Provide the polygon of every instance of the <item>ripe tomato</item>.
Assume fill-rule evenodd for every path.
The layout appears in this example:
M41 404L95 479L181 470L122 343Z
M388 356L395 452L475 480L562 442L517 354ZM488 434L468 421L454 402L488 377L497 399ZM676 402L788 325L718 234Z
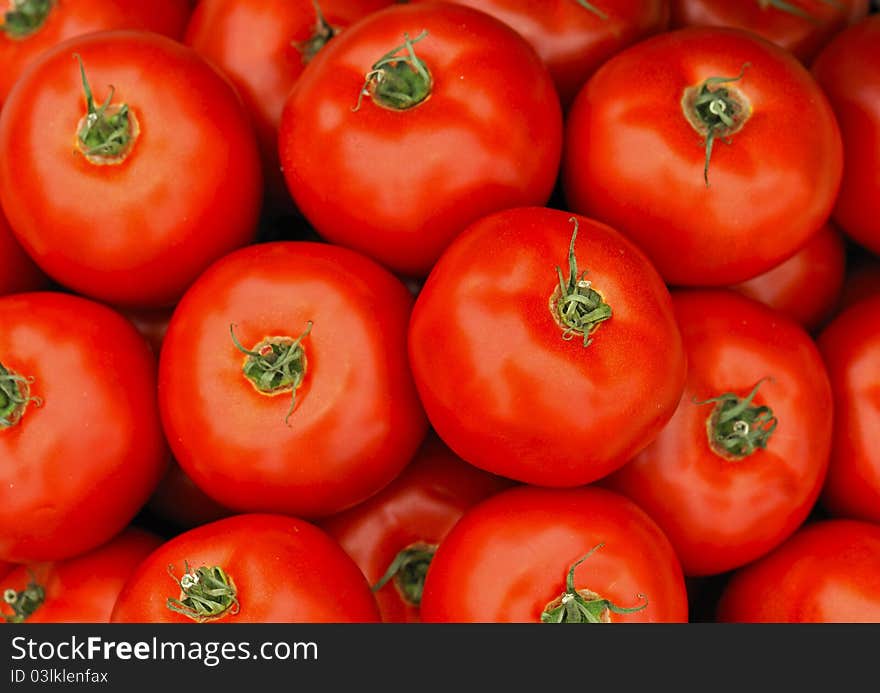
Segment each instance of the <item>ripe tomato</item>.
M651 518L623 496L595 487L559 490L519 487L497 494L469 509L439 545L425 583L421 612L425 622L504 622L579 621L685 622L688 618L687 594L681 568L669 541Z
M0 102L5 101L12 87L21 74L45 51L70 38L94 32L118 29L144 30L160 33L175 39L181 39L190 11L187 0L152 0L148 3L141 0L15 0L5 13L0 40Z
M647 40L614 56L589 80L571 108L567 125L563 172L565 196L572 209L610 224L641 245L668 283L679 285L728 285L747 280L778 265L805 244L829 218L840 181L843 161L840 134L828 101L806 69L786 51L737 29L693 28L667 33Z
M233 511L223 506L204 493L181 468L176 462L172 461L165 475L160 482L147 504L147 510L160 519L178 527L188 529L233 515Z
M564 105L570 104L579 89L594 71L609 58L620 50L649 36L667 30L670 14L669 0L539 0L524 3L520 0L452 0L457 4L466 5L493 15L511 26L530 42L549 69Z
M880 399L878 395L880 376L880 295L862 300L835 317L819 336L818 343L830 376L834 397L834 436L828 475L822 498L823 505L834 515L880 522L880 452L876 444L876 434L880 427Z
M791 52L805 63L809 63L825 44L848 25L865 17L869 9L870 0L672 0L672 26L676 28L700 25L734 27L751 31Z
M674 411L685 383L685 359L667 288L642 252L613 229L585 218L545 208L522 208L496 213L474 223L457 238L430 273L414 307L409 336L410 359L422 402L437 434L463 459L488 471L540 486L574 486L588 483L620 467L657 435Z
M359 566L372 585L385 622L418 622L420 602L426 574L438 545L467 508L510 485L510 481L486 473L462 461L432 433L427 439L414 459L397 479L375 496L349 510L326 519L319 525L338 541Z
M47 623L107 623L122 586L134 570L162 541L158 536L140 529L128 528L107 543L86 553L61 561L20 566L0 581L0 589L3 593L4 603L0 608L0 617L8 622Z
M280 167L278 148L278 129L284 104L293 85L312 57L338 32L360 18L391 4L394 0L320 0L319 15L317 5L311 0L203 0L194 10L186 30L184 41L223 70L237 87L253 119L259 140L265 177L275 203L282 203L290 198Z
M835 38L817 58L813 66L813 74L827 94L838 120L843 138L845 164L842 184L834 211L834 219L850 237L876 254L880 253L880 135L880 15L873 15Z
M292 517L252 514L228 518L187 531L169 540L144 560L123 587L112 613L111 622L185 623L202 622L374 622L379 620L379 612L369 586L357 566L336 542L312 524Z
M790 258L772 269L732 288L740 294L759 301L783 313L809 330L817 329L831 316L838 304L842 292L846 267L846 257L844 240L838 231L830 225L826 225L799 251Z
M24 247L48 275L75 291L116 305L169 306L212 260L249 241L255 233L262 188L257 147L244 108L229 83L194 51L160 35L144 32L106 32L73 39L45 53L17 84L0 114L0 199L12 229ZM79 56L94 97L92 107L95 124L87 131L84 119L89 108L80 66L74 56Z
M159 399L165 430L177 461L198 486L224 506L241 511L263 511L315 517L340 511L363 500L389 483L414 455L428 428L406 361L406 328L414 298L400 281L377 264L347 249L309 242L277 242L248 246L218 261L196 281L176 307L160 355Z
M431 2L391 7L371 15L342 33L315 58L296 83L285 106L279 133L280 157L292 199L326 240L357 249L400 273L424 277L449 242L469 223L490 212L514 206L546 203L555 185L561 149L562 126L561 107L548 71L527 41L500 20L470 8L444 3Z
M165 470L166 454L156 403L156 365L147 343L124 317L102 305L76 296L48 292L19 294L0 298L0 447L0 559L17 562L58 560L88 551L120 532L144 504Z
M40 290L47 287L48 279L39 269L28 255L23 250L12 233L4 216L0 209L0 295Z
M807 525L769 555L735 573L722 594L718 605L717 620L721 622L818 623L875 623L880 621L880 528L874 524L850 520L827 520Z
M803 328L778 312L728 290L691 290L672 294L687 353L688 379L678 410L654 442L602 484L628 496L656 520L675 548L687 576L712 575L736 568L767 553L794 532L812 510L825 477L831 441L831 389L817 347Z

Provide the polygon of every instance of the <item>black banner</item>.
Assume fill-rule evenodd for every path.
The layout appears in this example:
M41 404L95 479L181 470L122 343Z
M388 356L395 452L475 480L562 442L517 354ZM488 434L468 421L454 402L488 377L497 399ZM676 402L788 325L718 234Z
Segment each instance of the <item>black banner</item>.
M191 690L226 689L293 690L308 684L313 691L336 690L344 686L374 686L382 690L447 687L494 690L504 685L578 691L600 685L627 686L639 684L676 687L689 684L702 688L739 685L760 690L772 684L790 688L802 682L812 689L826 684L836 689L847 682L871 681L880 627L833 625L814 626L691 624L672 626L605 625L590 627L531 625L229 625L208 627L129 625L24 625L6 628L0 691L71 688L103 690Z

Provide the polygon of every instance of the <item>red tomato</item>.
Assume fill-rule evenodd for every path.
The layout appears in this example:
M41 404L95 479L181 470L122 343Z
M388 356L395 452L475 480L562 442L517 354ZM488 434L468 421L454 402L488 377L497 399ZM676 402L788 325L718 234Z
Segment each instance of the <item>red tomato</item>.
M111 622L183 623L204 622L374 622L379 620L379 612L369 586L357 566L334 540L313 525L300 519L275 515L238 515L190 530L173 538L151 554L138 568L123 587L112 613Z
M845 244L841 234L830 225L826 225L799 251L789 259L772 269L732 288L739 293L759 301L783 313L809 330L813 330L821 326L837 307L842 292L846 266Z
M437 546L468 507L511 485L508 481L481 471L461 460L432 434L426 440L416 457L397 479L375 496L353 508L322 521L321 527L337 540L358 565L372 585L385 622L418 622L420 601L426 574Z
M845 164L842 183L834 211L834 219L850 237L876 254L880 254L880 156L880 15L874 15L837 36L817 58L813 66L813 74L827 94L838 120L843 138Z
M45 53L11 93L0 118L0 199L14 233L44 271L63 285L89 296L118 305L158 306L171 304L212 260L250 241L256 230L262 187L257 147L245 110L229 83L194 51L166 37L146 32L106 32L73 39ZM94 96L94 111L112 103L87 134L81 122L88 110L77 54L81 59Z
M700 25L734 27L753 32L791 52L807 64L825 44L848 25L865 17L869 10L870 0L672 0L672 24L674 28Z
M820 334L818 343L830 376L834 397L834 436L829 471L822 498L823 505L834 515L880 522L880 451L875 443L880 429L880 312L880 295L860 301L837 316Z
M519 205L546 204L556 180L561 149L562 121L558 98L548 71L527 41L504 23L482 12L453 4L431 2L390 7L362 20L332 41L312 62L293 88L284 110L279 135L280 156L288 186L295 202L318 232L330 242L358 249L399 273L425 276L446 246L469 223L490 212Z
M465 5L489 13L513 27L531 43L549 69L564 105L569 104L583 84L599 66L618 51L647 37L665 30L668 25L670 13L669 0L534 0L530 2L519 0L452 0L458 4Z
M499 493L468 510L438 547L426 581L421 610L425 622L532 622L585 619L598 621L683 622L688 620L687 594L681 568L669 541L651 518L623 496L595 487L560 490L521 487ZM579 608L575 614L567 611L576 604Z
M880 527L870 523L847 520L826 520L806 526L769 555L735 573L722 594L718 605L717 620L721 622L820 623L875 623L880 621Z
M160 519L182 528L188 529L224 518L235 513L223 506L204 493L181 468L176 462L172 462L147 504L147 509Z
M321 19L317 14L313 0L203 0L195 9L186 30L185 42L220 67L236 85L254 121L259 139L265 177L275 201L290 200L280 167L278 151L278 129L284 104L293 85L314 53L343 28L364 16L392 4L393 0L320 0Z
M390 482L412 457L428 429L406 361L406 331L413 298L402 283L375 263L347 249L310 242L278 242L248 246L219 260L195 282L176 308L163 344L160 360L159 399L165 430L177 460L198 486L223 505L241 511L266 511L314 517L338 512L367 498Z
M767 553L793 533L808 516L817 499L826 472L831 440L831 393L828 378L815 344L803 328L781 314L754 301L727 290L696 290L672 294L687 353L689 377L677 411L659 437L632 461L602 483L630 497L659 523L677 551L685 573L690 576L712 575L736 568Z
M19 567L0 581L0 589L4 596L4 603L0 608L0 617L9 622L46 623L107 623L122 586L134 570L163 541L157 536L140 529L128 528L104 545L75 557L52 563L41 563Z
M102 544L124 528L144 504L166 468L166 453L156 403L156 365L147 343L124 317L104 306L80 297L48 292L19 294L0 298L0 448L0 559L21 562L58 560L79 554Z
M70 38L94 32L118 29L144 30L164 34L175 39L181 39L190 11L187 0L79 0L15 0L16 7L7 9L0 40L0 102L5 101L12 87L21 74L45 51Z
M463 459L488 471L540 486L576 486L591 482L621 466L657 435L674 411L682 391L686 369L683 349L666 287L643 253L612 228L550 208L520 208L493 214L471 225L456 239L431 272L414 307L409 336L410 361L423 404L436 432Z
M8 227L8 223L0 209L0 295L40 290L47 287L48 280L21 247Z
M747 280L777 265L800 249L828 220L839 186L842 168L842 145L834 115L824 95L806 69L787 52L741 30L694 28L667 33L645 41L614 56L589 80L573 105L568 117L563 172L565 194L571 209L611 224L640 245L669 283L680 285L728 285Z

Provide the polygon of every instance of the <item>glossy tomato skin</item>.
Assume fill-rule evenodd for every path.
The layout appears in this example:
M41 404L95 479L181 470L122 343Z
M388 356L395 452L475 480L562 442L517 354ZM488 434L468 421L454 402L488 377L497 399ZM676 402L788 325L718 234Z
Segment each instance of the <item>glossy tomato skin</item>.
M431 272L416 302L410 326L409 351L414 377L428 417L440 437L462 458L482 469L530 484L559 487L586 484L617 469L658 434L675 409L685 381L685 358L667 289L642 252L611 228L580 216L575 255L582 270L612 308L612 318L600 324L587 348L581 335L565 337L550 303L559 285L556 266L568 268L568 252L573 229L569 213L543 208L519 208L490 215L468 227L453 243Z
M215 623L334 622L376 622L380 619L375 600L365 579L356 565L335 541L314 525L297 518L262 514L244 514L201 526L176 536L148 556L123 587L112 613L111 622L194 623L187 616L167 609L166 599L180 597L180 588L168 572L171 565L178 579L183 575L185 561L193 569L218 566L228 574L235 586L239 607L237 613L226 613Z
M299 46L315 34L317 17L312 0L202 0L194 10L186 29L184 41L221 68L235 84L254 122L259 140L265 178L274 199L279 202L289 197L280 166L278 150L278 129L284 104L289 92L308 62ZM332 29L338 32L360 18L391 4L393 0L324 0L319 4L323 15Z
M427 622L539 622L543 609L564 592L569 566L602 544L575 572L575 589L587 589L621 607L633 607L647 600L647 608L626 615L610 614L612 622L685 622L688 618L687 594L679 562L667 538L650 517L623 496L595 487L572 489L544 489L522 486L495 495L468 510L439 546L426 581L422 605L422 619Z
M99 303L63 293L23 293L0 298L0 363L21 377L32 378L29 395L40 400L29 404L17 424L0 431L0 558L17 562L52 561L80 554L102 544L123 529L144 504L165 470L167 451L163 439L156 402L156 365L147 343L124 317Z
M839 231L831 225L826 225L799 251L790 258L772 269L732 288L739 293L778 310L811 331L820 327L833 314L840 300L846 271L846 253L844 240Z
M876 254L880 254L880 136L880 32L880 16L873 15L838 35L818 56L812 69L817 80L827 94L838 120L843 139L845 164L842 182L834 211L834 219L851 238Z
M48 279L39 269L33 261L24 251L10 230L4 215L0 212L0 295L40 290L48 287Z
M0 200L16 237L45 272L71 290L116 305L155 307L172 305L199 273L214 259L250 241L255 234L262 192L262 181L256 142L245 111L231 84L193 50L165 37L148 32L106 32L73 39L45 53L14 88L0 116ZM92 164L77 147L78 123L87 111L76 54L81 55L96 101L103 104L111 84L116 88L113 104L128 103L140 130L127 156L119 164Z
M834 397L834 437L827 481L823 490L822 503L833 515L880 522L880 455L876 443L877 433L880 429L880 401L876 395L880 377L880 295L864 299L841 313L819 334L818 343L830 376Z
M161 538L145 530L129 527L105 544L89 552L61 561L20 566L0 581L0 588L21 591L33 580L45 590L45 600L25 621L29 623L108 623L114 605L124 583L135 569L151 552L162 544ZM0 608L5 616L11 616L15 612L4 603Z
M409 547L420 545L437 546L468 507L512 485L509 481L482 471L466 463L449 450L435 435L430 434L413 460L396 479L379 493L355 507L322 521L319 525L339 542L360 567L371 585L378 584L398 554ZM419 622L419 608L404 598L392 580L375 593L384 622Z
M839 519L820 521L807 525L770 554L734 574L722 594L718 605L717 620L721 622L776 623L877 623L880 619L880 528L872 523Z
M546 204L556 181L562 141L561 107L548 71L527 41L498 19L464 6L432 2L394 6L376 13L349 28L322 50L297 82L284 108L279 135L280 156L289 189L297 206L325 239L363 252L400 274L424 277L452 238L470 222L490 212L515 206ZM431 75L431 92L427 99L406 111L384 107L366 95L358 102L368 71L382 56L403 43L405 31L414 40L424 30L428 34L413 47Z
M844 0L832 2L821 0L792 0L790 4L809 16L804 16L774 7L763 7L761 0L672 0L672 26L676 28L701 25L735 27L753 32L791 52L803 62L809 63L828 41L849 25L865 17L869 9L869 0Z
M647 37L667 29L670 16L669 0L606 0L598 4L604 14L604 18L571 0L541 0L524 3L520 0L453 0L458 4L465 5L488 13L504 21L525 37L534 47L550 71L564 106L570 104L579 89L599 66L618 51Z
M427 423L406 361L406 329L414 298L400 281L377 264L352 251L322 243L278 242L249 246L220 260L201 276L178 304L166 334L160 359L159 398L164 427L177 461L194 482L222 505L241 511L267 511L315 517L340 511L367 498L391 481L412 457L427 432ZM290 418L291 392L270 396L260 393L242 373L245 358L232 341L231 326L244 349L253 349L265 336L299 337L311 320L314 327L302 343L307 367Z
M92 32L124 29L149 31L166 35L176 40L181 38L191 10L186 0L152 0L147 3L142 0L64 0L55 2L45 21L38 30L24 38L14 38L5 32L0 32L0 64L3 68L0 72L0 102L5 101L16 80L41 54L66 40Z
M673 291L673 302L688 354L688 380L676 414L652 444L601 484L628 496L654 518L672 542L687 576L713 575L736 568L767 553L793 533L812 511L826 474L830 450L832 422L831 392L828 377L815 344L803 328L776 311L728 290ZM779 422L766 447L740 459L725 458L710 445L707 423L716 405L706 401L729 392L745 399L758 382L762 382L752 403L769 406Z
M742 282L774 267L799 250L828 220L838 191L842 169L842 145L836 120L827 100L807 70L786 51L744 31L718 28L689 28L660 35L623 51L604 64L581 90L568 116L562 177L568 208L612 225L640 245L668 283L676 285L719 286ZM742 70L743 78L726 86L746 96L751 105L751 115L727 143L715 141L708 171L709 186L704 178L706 140L686 118L681 103L686 89L698 86L711 77L735 78Z

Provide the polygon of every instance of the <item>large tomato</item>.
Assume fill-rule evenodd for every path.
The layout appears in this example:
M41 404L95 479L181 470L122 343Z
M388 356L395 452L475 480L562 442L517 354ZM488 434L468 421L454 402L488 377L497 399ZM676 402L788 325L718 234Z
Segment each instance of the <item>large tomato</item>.
M167 457L156 404L156 364L146 341L125 318L105 306L80 297L50 292L17 294L0 298L0 452L0 559L22 562L59 560L92 549L118 533L140 511L164 471Z
M826 520L807 525L769 555L735 573L721 595L717 610L717 620L721 622L818 623L880 623L880 528L876 524L849 520Z
M754 560L784 541L806 519L815 504L827 470L832 428L831 386L816 345L804 329L775 310L727 290L692 290L672 294L687 353L689 377L677 412L655 441L631 462L601 483L630 497L659 523L677 551L687 576L718 574Z
M520 487L497 494L469 509L440 544L425 583L421 611L424 622L680 622L688 621L687 595L681 567L669 541L653 520L633 503L615 493L593 487L559 490Z
M515 29L532 44L550 71L564 105L569 104L588 77L603 63L615 53L636 42L666 29L670 15L669 0L541 0L526 2L519 0L452 0L458 4L466 5L498 17Z
M834 515L880 522L880 449L877 445L877 435L880 430L880 295L861 300L837 316L820 334L818 343L830 376L834 397L834 438L828 475L822 498L823 505Z
M738 29L690 28L653 37L614 56L588 81L573 105L568 117L563 172L565 195L571 209L613 225L641 246L669 283L680 285L728 285L749 279L777 265L800 249L828 221L842 174L842 146L837 123L828 101L808 71L787 51Z
M47 623L108 623L114 605L123 585L133 571L162 541L158 536L140 529L128 528L107 543L89 552L61 561L20 566L0 581L0 588L4 602L0 607L0 618L8 622Z
M674 411L684 386L685 357L666 286L642 252L610 227L554 209L520 208L489 215L470 226L449 247L430 274L418 298L410 324L409 351L414 377L429 418L440 437L463 459L490 472L541 486L574 486L588 483L620 467L657 435Z
M842 293L846 268L846 253L843 237L832 225L826 225L799 251L786 261L766 272L733 287L737 292L761 302L785 314L809 330L813 330L821 326L835 311Z
M380 620L378 609L368 584L355 563L333 539L310 523L291 517L258 514L236 516L201 526L172 538L144 560L123 587L112 613L111 622L184 623L224 622L230 623L275 622L374 622Z
M869 0L672 0L672 27L678 27L702 25L735 27L753 32L790 51L807 64L825 44L848 25L866 16L870 5Z
M255 233L262 192L262 181L256 142L244 108L230 84L195 51L157 33L120 31L93 34L70 40L45 53L15 86L0 115L0 198L11 227L23 246L49 276L75 291L113 304L170 305L212 260L250 241Z
M446 3L430 2L390 7L356 23L325 47L302 74L285 105L279 135L281 161L292 198L319 233L331 242L355 248L402 274L425 276L447 244L469 223L490 212L519 205L545 205L551 194L557 177L562 135L561 107L548 71L527 41L500 20L470 8Z
M39 269L33 261L24 251L13 235L4 216L0 209L0 295L39 290L47 287L48 279Z
M355 507L322 521L320 526L338 541L359 566L373 586L385 622L419 622L419 606L426 575L437 546L467 508L510 485L510 481L486 473L462 461L433 434L428 437L417 455L400 476L378 494Z
M377 264L350 250L316 242L278 242L253 245L220 259L195 282L177 306L164 340L160 360L159 399L165 430L178 462L195 483L220 503L235 510L276 512L313 517L338 512L365 499L390 482L413 456L428 428L406 360L406 330L414 298L400 281Z
M829 98L839 123L843 138L845 161L843 180L834 211L834 219L849 236L876 254L880 254L880 15L873 15L835 38L817 58L813 66L813 73Z
M175 39L181 38L191 10L187 0L64 0L14 0L6 10L0 38L0 103L4 102L12 87L23 71L45 51L70 38L93 32L120 29L142 30L160 33Z

